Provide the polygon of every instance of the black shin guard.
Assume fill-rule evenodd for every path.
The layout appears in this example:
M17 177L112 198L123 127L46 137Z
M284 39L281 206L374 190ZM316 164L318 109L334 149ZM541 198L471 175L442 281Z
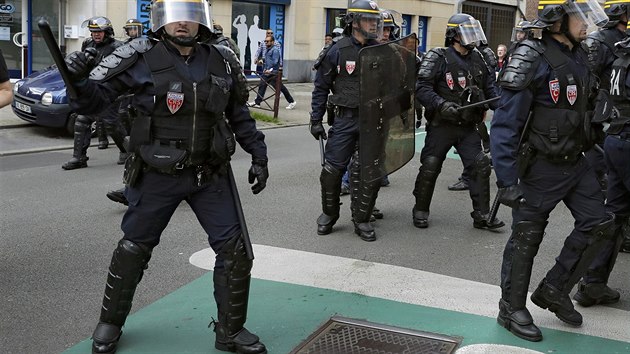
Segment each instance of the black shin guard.
M140 281L150 259L151 255L151 250L128 240L122 239L115 250L111 259L99 322L93 334L93 353L107 353L114 352L121 333L121 329L125 322L132 305L133 298L137 285Z
M508 289L503 289L504 299L510 302L511 308L518 309L525 308L528 290L532 272L533 262L543 238L545 228L549 222L539 222L526 221L522 222L518 222L514 227L512 236L514 244L512 252L512 264L509 273L509 285L505 286Z
M429 156L423 160L416 179L413 194L415 197L415 205L414 210L419 211L429 212L431 202L436 182L442 166L443 161L433 156Z
M248 259L240 233L223 244L218 256L224 260L224 269L215 269L214 276L214 296L217 304L218 314L218 321L215 325L216 338L215 347L220 350L227 351L235 351L239 353L266 353L265 345L260 342L258 337L243 327L246 322L251 275L252 261Z

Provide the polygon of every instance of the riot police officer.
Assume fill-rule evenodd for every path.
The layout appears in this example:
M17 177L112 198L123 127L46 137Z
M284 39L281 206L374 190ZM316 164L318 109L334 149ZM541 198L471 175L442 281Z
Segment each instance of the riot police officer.
M538 19L531 25L542 30L542 39L526 39L516 47L511 60L500 79L501 99L493 117L491 141L493 164L496 173L501 202L513 208L512 233L505 247L501 272L501 287L502 291L497 321L516 336L532 341L542 341L542 334L525 306L534 258L542 241L550 213L560 201L564 202L575 218L574 228L567 238L554 266L550 269L531 296L531 300L538 306L553 312L562 321L573 326L581 326L582 315L575 310L568 294L592 261L592 255L613 235L614 217L606 214L603 197L595 174L583 154L594 142L592 138L602 127L589 124L590 111L596 103L594 76L589 75L586 54L579 43L587 37L587 24L602 26L608 20L596 0L579 1L565 0L560 3L541 4L538 10Z
M598 304L609 304L616 303L620 297L620 293L607 285L610 274L615 264L617 255L623 244L625 252L630 242L623 235L623 226L628 223L630 215L630 78L630 39L626 39L616 44L617 59L612 62L610 73L610 96L615 107L615 114L613 114L604 144L605 158L608 171L608 177L606 207L607 212L615 214L615 237L604 245L589 268L582 280L578 284L578 290L574 296L575 300L582 306L586 307ZM622 4L617 3L616 6L623 6L624 19L630 10L630 1ZM630 32L630 27L625 31Z
M350 4L345 17L344 36L324 53L322 60L314 65L317 69L312 96L312 111L310 115L310 132L317 139L328 139L325 148L325 162L320 175L322 203L322 213L317 220L317 234L322 235L330 234L339 217L341 180L345 169L358 145L359 131L358 113L359 109L359 88L360 80L356 66L359 50L364 47L376 44L382 30L381 14L374 1L356 0ZM380 180L365 187L364 193L360 193L358 202L368 206L360 210L353 210L353 220L356 234L365 241L375 241L376 235L370 217L380 186ZM322 123L328 100L335 108L334 121L327 136ZM328 98L330 92L334 93Z
M603 88L607 88L611 70L612 63L615 59L614 50L614 45L627 37L625 32L628 19L626 8L627 4L622 1L607 1L604 6L604 10L609 20L602 30L591 32L583 44L588 54L588 59L590 68L597 77L602 78L601 85ZM585 153L588 159L594 168L603 190L606 191L607 178L606 174L607 170L605 161L602 149L598 146Z
M75 52L65 59L80 97L71 104L80 112L91 113L109 105L121 92L134 91L133 104L138 113L131 136L130 149L135 153L127 161L125 176L127 184L125 192L129 205L122 222L123 236L112 256L100 319L93 335L93 353L113 353L121 336L121 329L130 310L134 292L148 264L152 251L178 205L185 200L192 208L208 236L208 242L217 255L214 271L214 295L218 310L218 321L214 321L216 334L215 347L220 350L242 353L267 353L265 346L245 326L253 255L244 225L229 161L235 142L231 129L242 148L253 157L248 179L255 195L265 189L267 177L267 151L263 134L259 131L246 106L247 94L246 80L239 63L233 52L222 46L205 44L211 29L210 4L205 0L162 0L154 2L151 8L151 38L139 38L118 49L90 73L90 81L85 78L91 67L85 53Z
M91 115L78 115L74 127L74 138L73 157L67 162L62 165L63 170L70 170L87 167L87 162L88 158L86 154L91 141L91 125L95 121L99 135L99 149L105 149L108 143L105 131L111 136L120 151L118 164L123 164L127 156L126 150L123 145L124 138L127 133L118 116L119 104L112 104L100 112L95 112ZM124 43L115 39L112 24L108 18L100 16L96 16L84 21L83 26L88 28L92 37L83 42L81 51L87 50L92 47L96 54L94 60L98 62Z
M237 45L235 41L231 38L224 35L223 31L223 27L219 24L214 23L213 26L213 34L209 42L211 44L216 44L223 45L231 49L236 54L237 58L240 58L240 50Z
M143 36L143 27L144 29L142 22L140 22L140 20L133 18L126 20L124 27L123 25L123 28L128 38L125 43L127 43L136 38Z
M488 223L489 204L489 177L491 173L490 159L482 150L480 134L476 131L475 125L483 121L484 108L461 109L463 105L496 97L493 74L491 75L479 51L474 48L486 39L480 23L470 15L460 13L449 17L445 38L446 48L434 48L427 53L421 62L416 85L416 98L425 108L425 116L428 121L426 129L427 133L424 146L421 153L421 164L414 187L415 204L412 211L414 227L428 228L429 209L437 178L450 147L456 146L465 168L471 171L470 194L473 204L472 218L474 228L493 229L504 226L503 222L495 219L492 223Z

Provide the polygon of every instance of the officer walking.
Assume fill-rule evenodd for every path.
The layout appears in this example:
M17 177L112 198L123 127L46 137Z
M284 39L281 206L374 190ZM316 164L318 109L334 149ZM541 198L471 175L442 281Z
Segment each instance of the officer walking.
M494 82L495 76L491 75L479 51L475 50L476 46L486 39L480 23L470 15L460 13L449 17L445 38L446 48L434 48L427 53L421 62L416 85L416 98L426 108L425 116L428 121L426 128L427 133L424 146L421 153L421 166L415 182L414 194L413 221L415 227L428 228L429 209L437 178L450 147L456 147L466 170L471 170L470 191L473 207L472 215L474 228L493 229L504 226L503 222L497 219L489 224L488 219L490 198L489 177L491 173L490 158L482 150L481 137L474 127L483 120L484 108L460 109L465 105L496 97Z
M610 274L613 270L620 247L626 252L630 251L630 239L623 236L623 226L628 223L630 215L630 71L630 37L616 44L617 59L611 64L610 87L610 96L615 107L615 113L606 132L607 136L604 143L605 158L608 172L606 211L615 215L615 237L605 244L578 285L578 290L573 297L581 306L587 307L598 304L610 304L618 302L621 294L607 285ZM623 6L624 20L630 10L630 1L626 3L617 5ZM626 29L630 33L630 26Z
M501 202L513 208L512 234L505 247L501 272L501 285L502 293L499 308L498 322L515 335L530 341L542 341L542 334L525 305L534 260L543 238L549 215L559 202L563 201L575 218L574 228L567 238L554 266L550 269L531 296L531 300L538 306L554 313L562 321L573 326L582 325L582 315L574 309L569 293L585 271L602 244L614 234L614 218L606 213L602 194L594 172L582 153L594 145L592 138L602 126L591 126L588 121L594 102L595 77L589 74L586 54L579 43L587 37L587 25L603 26L608 19L596 0L577 1L566 0L539 6L537 19L531 26L542 30L542 39L526 39L517 46L507 67L499 82L502 90L501 99L493 117L491 141L493 163L497 178Z
M316 64L317 69L312 96L312 110L310 118L310 132L317 139L328 139L325 148L325 163L320 174L322 202L322 213L317 220L317 234L322 235L330 234L339 216L341 179L358 144L359 136L359 91L360 79L356 66L361 48L376 44L382 30L381 14L374 1L357 0L350 3L345 17L344 36L327 51L320 63ZM379 181L369 186L367 193L360 193L358 202L371 206L364 212L352 215L356 234L365 241L376 241L376 235L370 220L372 210L380 185ZM328 100L335 108L334 121L327 135L322 123ZM330 91L332 96L328 98Z
M62 165L63 170L70 170L87 167L87 150L90 145L91 135L91 126L93 122L97 121L97 131L103 132L105 129L113 139L120 151L118 164L124 164L127 155L126 150L123 145L124 138L127 134L126 130L119 119L118 112L119 104L113 104L105 108L100 112L94 112L90 116L78 114L74 128L74 138L73 157L67 162ZM98 15L87 20L82 25L87 26L91 34L91 38L87 39L82 45L81 51L85 51L89 48L93 48L97 53L94 61L98 62L123 44L122 42L114 39L114 31L111 23L109 19ZM99 138L99 149L103 149L107 147L107 137Z
M127 160L125 193L130 205L122 220L123 237L112 255L100 318L93 335L93 353L113 353L122 333L121 329L131 308L134 292L169 220L180 203L185 200L191 207L208 236L208 242L217 255L214 271L214 295L218 310L218 321L214 321L216 334L215 347L220 350L241 353L268 353L259 338L245 328L252 263L251 247L244 225L229 162L230 155L234 150L234 136L227 130L231 128L240 146L253 157L248 179L255 195L265 189L267 178L267 150L262 133L258 130L245 104L247 97L246 81L239 63L233 52L222 46L203 44L209 37L211 25L210 4L205 0L162 0L154 2L151 8L151 39L143 38L131 42L106 59L107 64L96 67L86 79L91 66L85 53L73 52L66 60L80 97L71 103L78 112L92 113L109 105L120 94L129 90L134 91L133 104L137 112L130 144L134 155Z

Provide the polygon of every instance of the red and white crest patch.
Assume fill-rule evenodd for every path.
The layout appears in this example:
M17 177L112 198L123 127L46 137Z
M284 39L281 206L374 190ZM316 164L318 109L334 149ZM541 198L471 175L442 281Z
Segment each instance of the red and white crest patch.
M352 74L354 71L356 67L356 62L354 61L346 61L346 63L345 67L348 74Z
M550 95L554 103L557 103L559 98L560 92L560 85L558 79L554 79L554 80L549 81L549 89Z
M454 82L452 76L450 72L447 72L445 76L447 85L448 85L449 89L451 89L451 91L454 87Z
M461 88L466 88L467 82L465 77L458 77L458 83Z
M577 87L575 84L573 85L568 85L567 88L566 94L568 102L572 105L576 102L578 94Z
M184 94L182 93L170 92L167 93L166 101L169 111L173 114L174 114L180 109L183 104L184 100Z

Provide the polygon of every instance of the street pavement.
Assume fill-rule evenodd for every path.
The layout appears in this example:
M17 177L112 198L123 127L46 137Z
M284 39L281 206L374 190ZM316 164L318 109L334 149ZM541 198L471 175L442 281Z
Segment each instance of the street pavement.
M287 85L298 103L295 110L285 110L286 102L282 97L278 124L259 123L269 147L270 177L266 191L254 197L246 181L251 158L238 149L232 163L254 247L255 257L247 327L259 335L273 354L289 353L332 316L349 317L397 327L451 336L460 340L458 353L630 353L630 256L621 254L609 283L623 294L620 302L612 306L576 307L586 318L581 328L566 326L551 313L528 303L528 307L544 333L544 341L535 344L515 337L495 323L500 293L498 282L502 251L510 228L489 232L472 228L468 192L450 192L445 187L457 179L462 167L457 155L450 153L438 181L432 205L431 227L420 230L411 225L412 190L419 163L419 155L390 177L391 185L381 190L377 205L386 215L376 223L378 240L368 244L353 234L348 196L342 197L341 217L330 236L317 236L314 222L320 211L319 180L319 149L307 129L312 83ZM116 165L117 149L89 149L89 168L65 172L60 167L70 156L71 138L60 131L24 125L5 108L0 113L0 253L0 353L89 353L90 337L98 316L110 255L121 234L119 227L125 208L104 198L105 191L121 187L121 167ZM136 294L132 312L124 328L119 353L220 353L213 349L213 334L207 326L215 312L211 286L213 254L204 241L203 232L189 206L181 205L165 231ZM534 289L551 265L572 225L570 212L561 205L552 213L547 233L535 262L530 291ZM416 153L423 147L424 130L416 131ZM509 224L510 211L502 207L498 216Z

